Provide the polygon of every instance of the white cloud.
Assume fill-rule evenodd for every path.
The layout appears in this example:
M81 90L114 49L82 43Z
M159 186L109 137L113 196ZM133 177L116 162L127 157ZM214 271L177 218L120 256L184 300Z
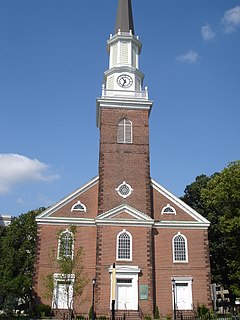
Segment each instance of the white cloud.
M205 25L201 27L201 33L203 40L208 41L213 39L214 37L215 39L216 34L208 24L205 24Z
M14 154L0 154L0 195L9 192L11 188L18 184L28 182L39 181L46 182L58 178L58 175L51 175L49 172L49 166L46 164L36 159L31 159L26 157L22 155Z
M197 52L190 50L189 51L176 58L177 61L184 62L192 64L196 64L198 62L199 56Z
M230 33L236 31L236 28L240 26L240 6L237 6L227 11L225 11L224 16L222 19L222 22L224 26L224 29L225 33Z

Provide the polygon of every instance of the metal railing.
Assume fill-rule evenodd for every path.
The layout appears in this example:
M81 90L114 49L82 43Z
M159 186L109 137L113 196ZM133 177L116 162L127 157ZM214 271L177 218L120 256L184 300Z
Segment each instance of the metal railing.
M145 91L139 91L121 90L108 90L103 87L102 90L102 98L109 97L114 97L129 98L140 99L144 99L148 100L148 90L146 86Z

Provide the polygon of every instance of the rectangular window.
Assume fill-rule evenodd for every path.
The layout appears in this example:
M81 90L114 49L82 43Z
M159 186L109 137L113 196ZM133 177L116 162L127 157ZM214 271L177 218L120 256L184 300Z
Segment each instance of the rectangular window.
M132 279L117 279L117 283L132 283Z

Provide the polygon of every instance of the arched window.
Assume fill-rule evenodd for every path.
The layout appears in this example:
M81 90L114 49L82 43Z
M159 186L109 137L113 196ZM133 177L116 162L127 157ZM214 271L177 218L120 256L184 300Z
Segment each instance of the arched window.
M187 242L187 238L179 232L178 234L173 237L173 262L188 262L188 257Z
M74 238L72 232L69 231L69 230L65 230L67 231L64 231L60 234L58 244L58 257L59 259L64 258L71 258L73 257L74 245Z
M86 206L84 204L79 201L76 201L78 202L74 204L71 209L71 212L75 211L86 212Z
M171 204L167 204L167 206L166 206L162 209L161 214L176 214L176 212L175 208L170 205Z
M132 143L132 123L129 119L125 118L118 123L117 140L118 143Z
M132 260L132 238L131 234L124 229L124 230L120 232L117 236L117 260Z

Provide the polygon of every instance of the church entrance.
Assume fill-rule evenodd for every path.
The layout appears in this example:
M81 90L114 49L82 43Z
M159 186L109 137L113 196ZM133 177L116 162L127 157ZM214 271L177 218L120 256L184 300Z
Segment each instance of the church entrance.
M115 306L116 310L138 310L138 275L140 271L140 268L133 266L116 266L116 278L115 297L116 301L115 302ZM112 294L111 290L111 295L110 307L111 309ZM109 269L110 273L112 273L112 266ZM112 274L111 275L111 288L112 290Z

